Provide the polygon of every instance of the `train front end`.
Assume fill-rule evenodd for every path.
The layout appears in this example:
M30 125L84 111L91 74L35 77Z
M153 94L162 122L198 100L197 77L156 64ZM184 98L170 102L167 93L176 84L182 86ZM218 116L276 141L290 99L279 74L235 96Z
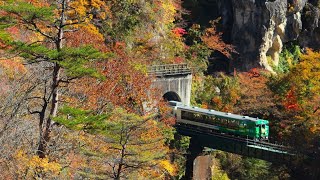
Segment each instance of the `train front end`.
M269 132L269 122L266 120L258 120L256 124L256 131L257 135L260 140L268 140Z

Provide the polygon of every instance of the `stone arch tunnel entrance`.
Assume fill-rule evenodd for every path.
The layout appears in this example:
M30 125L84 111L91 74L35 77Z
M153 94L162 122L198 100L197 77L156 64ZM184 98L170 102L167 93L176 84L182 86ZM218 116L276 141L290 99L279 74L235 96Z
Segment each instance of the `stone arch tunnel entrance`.
M191 70L188 66L187 64L169 64L165 65L158 65L150 66L148 70L148 74L151 76L155 77L152 84L153 87L159 90L159 93L163 94L163 98L168 101L172 100L181 102L184 104L189 105L190 103L191 90L192 76Z
M177 101L181 102L181 99L177 93L172 91L168 91L170 92L166 92L163 96L163 99L167 101Z

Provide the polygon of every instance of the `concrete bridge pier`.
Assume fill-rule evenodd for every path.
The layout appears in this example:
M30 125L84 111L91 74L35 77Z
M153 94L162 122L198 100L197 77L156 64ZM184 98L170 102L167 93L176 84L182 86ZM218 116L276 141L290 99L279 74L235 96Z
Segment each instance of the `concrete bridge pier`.
M204 147L201 146L198 139L195 137L191 137L186 160L186 166L184 179L186 180L190 180L194 179L194 174L195 174L194 170L197 169L194 167L195 163L195 159L202 154Z

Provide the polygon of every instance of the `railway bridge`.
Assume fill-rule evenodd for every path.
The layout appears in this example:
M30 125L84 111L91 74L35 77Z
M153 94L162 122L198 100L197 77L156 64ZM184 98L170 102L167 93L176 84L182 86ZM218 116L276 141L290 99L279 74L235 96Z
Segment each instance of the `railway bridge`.
M204 154L204 147L210 148L241 155L243 156L256 158L268 161L274 163L282 164L286 162L289 162L295 158L296 158L295 153L290 147L285 146L281 144L265 142L261 141L256 141L251 139L238 137L231 135L218 133L213 131L209 131L205 129L193 126L177 125L176 128L177 132L181 135L187 136L191 137L189 146L188 150L186 166L186 173L185 175L186 179L191 179L196 174L202 174L196 171L204 171L193 166L196 159ZM210 173L207 175L210 176Z
M189 152L187 155L186 170L185 179L192 179L195 174L199 174L199 172L193 171L194 161L198 156L201 156L205 147L216 149L241 155L249 157L252 157L268 161L274 163L282 163L287 162L291 159L297 157L291 148L275 143L255 141L247 138L236 137L232 135L218 133L200 127L177 124L175 127L178 134L191 137L189 148ZM170 65L161 65L149 67L149 75L152 75L156 77L153 83L154 86L161 90L164 99L170 100L179 101L188 106L190 105L192 74L190 68L185 64L172 64Z

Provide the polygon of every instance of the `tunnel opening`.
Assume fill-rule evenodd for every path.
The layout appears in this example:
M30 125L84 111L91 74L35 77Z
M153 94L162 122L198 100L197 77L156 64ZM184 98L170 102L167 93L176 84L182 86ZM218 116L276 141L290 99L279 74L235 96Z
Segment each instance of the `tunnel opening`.
M166 101L177 101L181 102L181 98L179 96L176 92L171 91L169 92L168 92L163 95L163 99Z

